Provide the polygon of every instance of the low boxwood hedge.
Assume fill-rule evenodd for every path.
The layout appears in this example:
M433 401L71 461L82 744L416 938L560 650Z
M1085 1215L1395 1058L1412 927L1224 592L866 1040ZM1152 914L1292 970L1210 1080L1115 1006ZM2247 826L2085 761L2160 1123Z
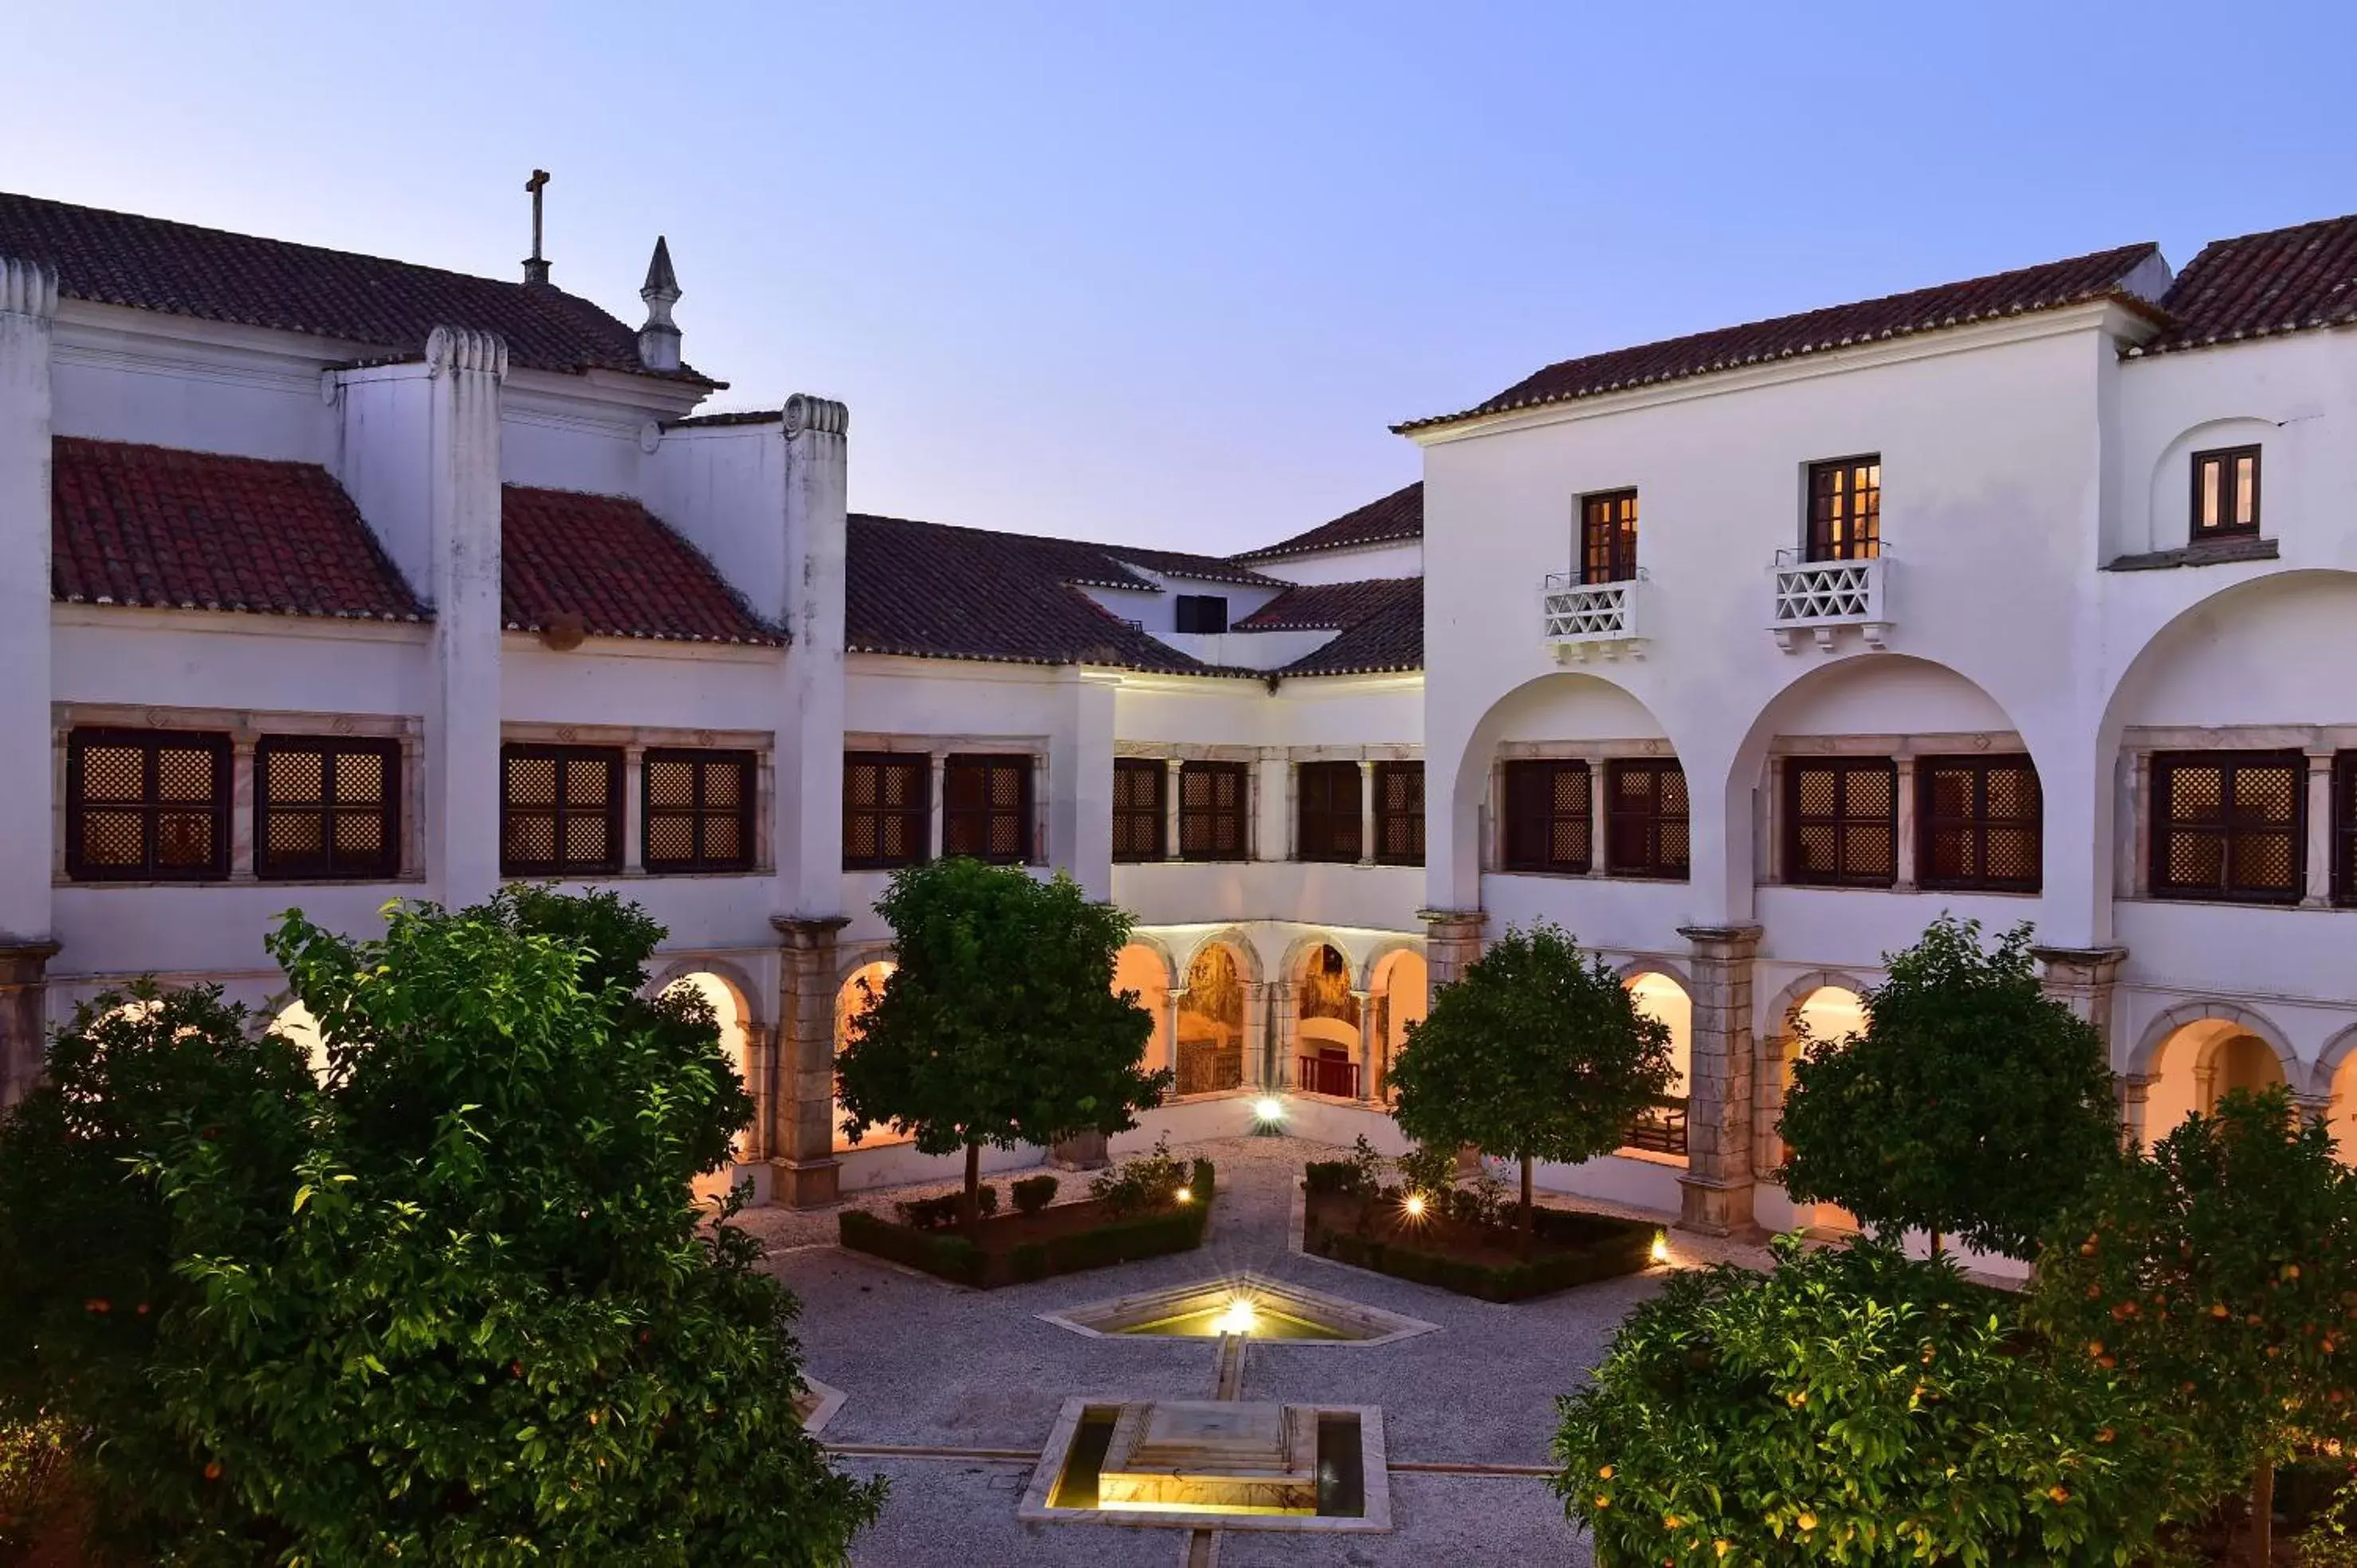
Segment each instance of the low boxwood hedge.
M1305 1218L1304 1250L1338 1262L1494 1302L1513 1302L1550 1294L1580 1284L1635 1273L1648 1266L1656 1225L1604 1216L1540 1208L1534 1219L1542 1249L1530 1258L1505 1263L1487 1263L1454 1257L1434 1249L1418 1247L1411 1235L1370 1236L1322 1222L1318 1210L1315 1205Z
M862 1210L847 1209L838 1218L841 1244L979 1289L1031 1281L1194 1249L1201 1244L1215 1188L1216 1174L1211 1161L1198 1158L1191 1165L1189 1203L1174 1208L1115 1217L1088 1230L1015 1245L1000 1254L954 1233L921 1230L893 1223Z

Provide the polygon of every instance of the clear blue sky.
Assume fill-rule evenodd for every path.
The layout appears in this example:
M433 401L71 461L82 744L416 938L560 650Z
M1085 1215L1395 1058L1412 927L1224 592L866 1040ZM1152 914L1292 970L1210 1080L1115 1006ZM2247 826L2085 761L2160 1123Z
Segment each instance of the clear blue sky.
M2151 238L2180 266L2205 240L2357 209L2357 5L1429 4L769 4L733 9L644 5L78 5L18 7L0 64L0 187L511 277L528 245L525 173L548 166L554 280L629 318L654 234L671 238L689 357L735 384L716 406L771 405L802 389L850 403L855 507L985 526L1233 550L1298 531L1415 477L1418 454L1388 424L1469 403L1555 358Z

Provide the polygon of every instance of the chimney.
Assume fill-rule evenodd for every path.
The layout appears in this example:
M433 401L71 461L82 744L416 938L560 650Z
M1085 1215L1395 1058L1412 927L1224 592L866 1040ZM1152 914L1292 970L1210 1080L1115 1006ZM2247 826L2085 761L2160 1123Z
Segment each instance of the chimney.
M672 371L681 368L681 332L672 320L672 307L682 295L673 267L665 239L659 236L640 296L649 308L648 319L639 331L639 355L643 366L651 371Z

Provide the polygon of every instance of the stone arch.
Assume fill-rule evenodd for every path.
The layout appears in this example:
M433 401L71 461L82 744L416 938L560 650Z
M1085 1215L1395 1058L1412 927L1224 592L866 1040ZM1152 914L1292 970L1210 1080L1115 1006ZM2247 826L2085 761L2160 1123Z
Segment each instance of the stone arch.
M1330 949L1342 957L1347 970L1351 968L1351 948L1342 938L1323 928L1308 928L1299 932L1287 942L1277 972L1284 981L1297 983L1305 973L1308 963L1320 949ZM1362 983L1359 977L1364 973L1362 964L1353 972L1353 983Z
M1755 1031L1754 1116L1756 1168L1771 1173L1783 1164L1784 1149L1779 1132L1781 1112L1797 1051L1793 1047L1793 1022L1822 992L1844 992L1862 1004L1867 989L1867 983L1846 970L1817 969L1798 975L1779 991L1769 1003Z
M1175 1069L1175 1042L1172 1036L1171 994L1177 983L1167 947L1157 940L1134 935L1115 955L1111 984L1115 993L1135 992L1138 1005L1153 1020L1153 1031L1146 1047L1143 1063L1148 1069Z
M1613 968L1615 974L1625 983L1644 974L1661 974L1675 982L1680 988L1691 995L1694 990L1694 983L1689 973L1678 961L1661 955L1639 954L1625 959Z
M1510 738L1508 732L1534 708L1551 698L1569 696L1620 712L1616 725L1630 734L1552 738L1659 740L1664 748L1659 755L1684 758L1685 750L1650 702L1628 681L1592 670L1553 670L1523 682L1498 695L1474 723L1456 757L1456 770L1445 797L1447 818L1438 823L1428 822L1426 897L1435 908L1470 910L1479 908L1482 854L1480 822L1499 746ZM1438 805L1445 798L1434 792L1427 799Z
M1364 1097L1380 1101L1388 1101L1390 1069L1405 1044L1408 1030L1428 1015L1431 993L1429 961L1422 943L1402 941L1389 944L1369 961L1367 976L1370 1017L1363 1031L1362 1075Z
M771 1086L766 1032L751 1002L744 971L726 961L681 958L667 964L644 990L650 997L665 995L684 986L702 997L716 1016L721 1050L756 1105L752 1122L731 1142L739 1163L768 1157L767 1131L770 1122ZM694 1187L698 1197L716 1201L726 1194L735 1178L733 1172L724 1171L698 1176Z
M324 1086L330 1075L332 1064L317 1021L305 1004L289 993L288 999L269 1016L265 1032L277 1035L302 1050L316 1079Z
M2339 1080L2346 1071L2357 1076L2357 1024L2340 1030L2327 1042L2312 1071L2308 1091L2310 1103L2323 1103L2343 1162L2357 1164L2357 1086L2343 1094Z
M860 986L862 980L877 987L898 967L888 950L882 952L869 950L840 978L834 994L833 1055L839 1057L848 1042L850 1022L870 1004ZM842 1103L831 1094L828 1114L831 1149L838 1155L849 1150L873 1148L909 1141L908 1136L883 1123L869 1123L856 1144L844 1137Z
M2287 1082L2296 1084L2309 1080L2309 1074L2301 1069L2297 1052L2278 1027L2260 1013L2233 1003L2210 998L2195 998L2171 1005L2155 1017L2145 1028L2130 1058L2129 1072L2149 1077L2158 1064L2163 1049L2186 1025L2210 1021L2228 1023L2265 1042L2276 1054Z
M1254 956L1249 946L1215 935L1196 944L1178 980L1179 1005L1173 1010L1174 1093L1184 1096L1230 1091L1245 1086L1248 1049L1256 1040Z
M1364 1058L1366 1009L1347 950L1338 941L1309 937L1295 941L1286 956L1283 1038L1280 1044L1280 1080L1310 1092L1342 1098L1359 1098Z
M743 1017L751 1022L761 1019L762 1010L755 999L763 995L763 989L741 964L731 959L687 954L670 955L640 992L650 999L660 995L678 981L696 972L707 973L721 981L731 992Z
M1358 971L1358 984L1361 989L1372 991L1376 986L1378 974L1402 953L1424 954L1424 942L1420 938L1402 936L1385 936L1378 939L1370 945Z
M2166 1009L2147 1026L2130 1059L2130 1074L2140 1081L2141 1092L2132 1100L2133 1133L2147 1145L2164 1136L2191 1113L2210 1112L2221 1090L2248 1084L2255 1087L2272 1079L2297 1088L2309 1080L2293 1047L2271 1021L2245 1006L2212 999L2192 999Z
M2124 542L2126 553L2132 553L2184 546L2190 539L2190 456L2194 451L2264 444L2278 436L2280 427L2275 419L2255 414L2208 419L2179 432L2157 454L2147 480L2143 532Z
M2352 1024L2336 1033L2326 1042L2308 1079L2308 1092L2314 1096L2330 1096L2334 1091L2335 1082L2343 1066L2357 1050L2357 1024Z
M1241 927L1230 926L1211 932L1198 939L1186 951L1184 965L1173 963L1173 974L1183 976L1191 972L1196 961L1207 948L1216 945L1226 947L1238 964L1240 980L1246 984L1259 983L1264 980L1262 957L1255 944Z

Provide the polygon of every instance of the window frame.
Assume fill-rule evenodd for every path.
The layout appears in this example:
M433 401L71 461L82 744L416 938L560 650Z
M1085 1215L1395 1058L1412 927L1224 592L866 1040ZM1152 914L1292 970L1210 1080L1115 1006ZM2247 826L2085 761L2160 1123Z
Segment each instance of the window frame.
M2335 752L2330 768L2330 799L2328 829L2331 857L2330 898L2339 907L2357 906L2357 750L2345 749Z
M596 880L619 875L624 869L625 792L628 787L626 755L621 746L505 741L500 751L500 875L511 879ZM566 825L574 818L593 815L591 807L575 807L566 798L566 781L572 762L603 762L608 771L606 800L594 812L605 820L608 855L597 863L576 863L565 859ZM553 803L518 805L510 799L510 762L546 757L558 765ZM545 862L522 860L511 854L511 826L518 816L544 814L551 818L553 859Z
M2307 895L2308 760L2301 749L2271 749L2154 752L2149 760L2150 796L2147 873L2149 892L2154 898L2286 908L2297 907ZM2239 771L2288 769L2291 776L2289 825L2286 828L2244 828L2239 836L2228 808ZM2291 877L2289 889L2237 890L2234 879L2235 839L2259 833L2287 840ZM2221 812L2218 823L2179 826L2168 815L2171 779L2180 769L2219 768ZM2179 833L2212 834L2222 839L2221 876L2218 885L2179 884L2166 877L2170 840Z
M1809 756L1787 757L1784 768L1782 881L1791 886L1891 890L1897 886L1899 853L1898 820L1899 785L1896 760L1889 757ZM1889 869L1863 875L1847 871L1850 833L1871 827L1883 830L1889 846ZM1875 816L1851 816L1847 811L1848 777L1870 773L1886 778L1889 782L1888 812ZM1801 850L1804 828L1831 827L1835 834L1836 870L1831 873L1803 873ZM1831 771L1836 779L1836 809L1833 816L1806 815L1800 810L1805 775L1813 771Z
M1875 559L1881 555L1882 460L1880 453L1863 453L1845 457L1813 461L1806 466L1803 494L1803 553L1805 562L1823 563ZM1852 482L1860 470L1872 468L1869 502L1861 520L1857 498L1864 487L1852 483L1841 492L1823 488L1820 481L1836 474ZM1848 498L1846 507L1834 503L1842 496Z
M1167 843L1169 767L1162 758L1115 757L1114 770L1113 838L1110 859L1115 864L1137 864L1157 862L1168 858ZM1123 779L1151 778L1150 832L1146 839L1151 849L1144 852L1135 847L1135 829L1147 822L1149 808L1134 803L1124 804ZM1132 837L1132 848L1123 847L1124 824L1127 822Z
M1915 759L1916 886L1927 891L2042 892L2043 846L2043 788L2033 759L2026 752L1925 756ZM1986 874L1990 831L2029 832L2033 874L2026 877L1997 877ZM1989 807L1989 776L2003 770L2026 773L2031 788L2032 810L2027 817L1992 818ZM1936 836L1943 831L1964 831L1974 843L1973 862L1983 869L1977 875L1948 877L1937 872ZM1961 816L1943 815L1936 811L1937 776L1943 773L1971 776L1971 811Z
M1181 764L1179 785L1179 859L1200 862L1240 862L1251 859L1253 808L1250 765L1239 761L1189 760ZM1187 800L1187 782L1190 778L1233 780L1234 801L1223 806L1216 800L1190 811ZM1190 827L1215 828L1224 821L1232 826L1236 843L1232 850L1215 846L1189 849ZM1220 792L1215 784L1212 792L1215 797Z
M1594 768L1586 758L1511 758L1501 768L1501 828L1500 845L1501 870L1520 874L1581 875L1589 874L1595 865ZM1559 859L1553 854L1556 826L1567 822L1580 822L1586 831L1584 854ZM1556 810L1554 780L1560 775L1577 775L1580 780L1576 811ZM1528 852L1534 833L1542 835L1544 848L1534 854Z
M1200 635L1224 635L1231 628L1230 596L1220 594L1176 594L1173 600L1173 629L1180 634ZM1206 613L1205 606L1217 606L1216 613ZM1206 620L1217 621L1216 626L1200 624Z
M1018 865L1033 864L1035 851L1033 812L1035 760L1030 753L954 753L944 757L942 778L942 857L961 856L994 865ZM1016 779L1016 801L1012 806L995 805L993 779L1001 773L1012 773ZM1015 848L1011 854L996 853L989 848L997 827L1007 821L1013 822ZM980 780L980 803L957 801L963 783L977 777ZM953 843L969 828L978 831L981 850L952 848Z
M2260 534L2262 517L2263 445L2255 443L2194 452L2190 455L2188 542L2198 543L2212 540L2255 537ZM2223 521L2212 525L2203 524L2204 467L2212 462L2221 466L2221 518L2234 510L2232 495L2233 465L2246 456L2251 466L2250 519L2247 522Z
M66 866L69 878L78 883L222 882L231 876L233 799L233 751L231 735L223 732L148 729L103 725L81 725L68 731L66 768ZM135 812L140 822L141 863L135 867L96 865L83 858L84 822L93 805L85 797L84 754L91 746L139 748L141 755L141 797L136 800L111 800L95 803L100 813ZM167 749L204 751L212 762L212 797L201 807L180 805L168 810L157 796L159 753ZM201 867L165 867L159 864L158 818L167 815L210 815L212 854Z
M894 870L930 863L933 856L931 839L931 770L930 755L920 753L865 751L845 751L843 761L845 776L840 820L842 866L845 871ZM911 774L917 782L911 800L899 805L856 808L850 805L849 771L858 766ZM854 856L851 853L851 832L856 816L875 818L877 824L877 843L883 843L882 822L888 818L900 818L914 827L909 838L914 847L909 855ZM878 800L883 795L879 773Z
M402 746L397 739L300 735L265 735L258 739L253 752L253 870L258 880L330 881L384 881L397 879L402 870ZM323 865L281 865L272 852L270 824L274 811L320 816ZM317 753L321 758L323 796L317 803L282 806L271 789L271 759L281 753ZM383 798L374 808L340 806L334 799L335 759L344 754L377 756L383 765ZM336 846L335 822L342 816L375 816L380 822L379 851L367 865L343 868Z
M1296 765L1296 861L1320 864L1358 864L1364 856L1365 781L1358 761L1313 760Z
M1692 800L1681 761L1674 757L1609 759L1605 769L1607 875L1664 881L1690 881L1692 873ZM1672 822L1685 827L1685 856L1674 862L1661 854L1662 827ZM1663 779L1674 774L1686 792L1686 809L1672 811L1662 807ZM1629 807L1621 784L1622 779L1642 776L1652 780L1640 806ZM1643 854L1624 854L1625 835L1641 834L1646 849Z
M1582 585L1599 585L1635 580L1637 573L1640 523L1639 491L1634 486L1617 489L1585 493L1579 499L1578 573Z
M757 833L758 753L746 749L649 746L641 754L640 768L640 866L648 875L687 875L740 873L757 868ZM657 805L652 786L652 771L658 764L687 764L692 771L692 803L684 807ZM654 853L654 831L657 819L689 821L694 851L685 859L660 857ZM737 806L731 813L716 811L705 803L707 768L731 766L738 771ZM716 857L706 853L706 822L724 816L735 819L740 854Z
M1420 866L1426 862L1426 768L1421 760L1391 760L1373 763L1372 775L1375 833L1372 858L1379 865ZM1391 780L1412 779L1407 800L1396 806L1392 804ZM1414 847L1410 850L1391 851L1385 847L1394 842L1394 829Z

